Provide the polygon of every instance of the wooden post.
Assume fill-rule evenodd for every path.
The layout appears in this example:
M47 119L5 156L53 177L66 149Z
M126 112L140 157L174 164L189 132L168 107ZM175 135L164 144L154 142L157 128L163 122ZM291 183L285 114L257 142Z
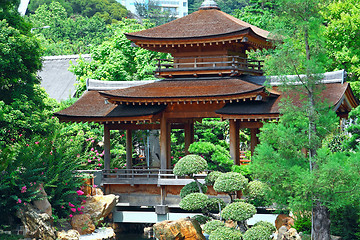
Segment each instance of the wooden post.
M230 153L231 157L234 161L235 166L236 165L240 165L240 160L239 137L239 123L233 119L231 119L230 118L229 123L230 147Z
M185 140L185 153L186 155L189 154L188 149L190 145L190 144L194 142L194 124L192 120L191 120L187 122L186 121L184 131L185 137L184 142Z
M257 128L252 128L250 129L251 133L251 155L255 154L254 153L254 150L256 146L258 143L258 139L257 134L259 133L259 129Z
M126 131L126 169L132 169L132 131L128 129Z
M106 170L110 170L110 130L108 125L106 124L104 124L104 169Z
M168 160L169 162L170 160L169 144L170 140L170 125L167 121L166 116L165 118L164 113L161 118L160 127L160 163L161 169L167 169L169 166Z

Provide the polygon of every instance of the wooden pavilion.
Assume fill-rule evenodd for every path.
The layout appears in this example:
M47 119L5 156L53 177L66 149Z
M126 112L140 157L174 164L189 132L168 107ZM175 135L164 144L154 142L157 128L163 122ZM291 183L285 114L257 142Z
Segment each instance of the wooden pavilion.
M194 140L194 122L206 118L219 118L229 121L230 131L230 153L235 164L240 164L239 147L239 128L251 128L251 151L258 142L256 135L265 120L277 119L279 115L279 103L283 95L277 88L281 81L275 77L266 79L274 88L266 88L262 68L262 61L248 59L246 50L259 50L273 47L268 32L233 17L221 11L213 0L206 0L196 12L160 26L138 32L126 34L126 37L139 47L154 51L170 53L173 59L159 59L155 75L159 80L148 82L144 81L142 85L125 88L116 89L116 83L112 83L111 88L104 83L103 87L90 89L72 106L55 114L61 121L88 122L97 122L104 125L105 171L110 175L110 130L126 130L127 169L132 170L132 130L143 129L160 129L160 169L171 174L170 135L172 128L183 128L185 133L185 151ZM328 99L339 116L346 117L349 111L358 105L348 83L345 82L345 71L326 73L323 81L326 87L322 94ZM138 182L124 179L123 185L149 184L162 185L160 177L156 181ZM165 185L182 185L187 183L176 179L177 183L164 182ZM109 178L107 184L113 184L121 178L118 174L115 180ZM164 204L163 196L160 204Z

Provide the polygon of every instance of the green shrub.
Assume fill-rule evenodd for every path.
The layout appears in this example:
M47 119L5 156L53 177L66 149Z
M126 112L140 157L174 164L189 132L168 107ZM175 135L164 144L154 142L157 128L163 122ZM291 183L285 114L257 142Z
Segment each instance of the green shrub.
M203 209L206 207L206 203L208 199L208 196L204 194L200 193L192 193L190 194L189 194L181 200L179 204L180 208L189 211L193 211L201 209Z
M260 226L262 226L270 230L268 231L271 233L276 231L276 229L274 225L274 224L271 223L267 221L260 221L256 223L255 223L253 227Z
M248 165L234 165L231 167L231 171L234 172L240 173L241 174L247 178L250 179L252 179L252 176L253 172L251 168L253 166L250 164L246 164Z
M222 221L218 220L211 220L213 221L209 221L204 225L203 229L205 233L210 234L215 230L220 227L224 227L225 225L226 224Z
M238 221L242 221L246 220L250 218L256 214L256 210L255 206L252 205L247 203L241 202L237 202L229 204L225 207L221 213L221 215L224 219L229 220Z
M255 226L246 231L243 236L244 240L269 240L272 232L270 232L268 228L264 226L258 225L260 226Z
M248 202L258 207L259 206L266 206L271 203L268 197L271 190L270 188L267 184L257 180L254 181L250 182L245 189L244 192L248 200Z
M201 225L204 224L210 220L211 220L211 218L203 215L196 215L191 218L194 219Z
M243 237L242 233L238 230L232 228L224 227L218 227L217 229L213 231L209 238L209 240L241 240Z
M206 209L211 212L215 212L218 213L219 211L219 202L222 210L223 209L224 209L226 205L226 203L220 198L209 198L206 203Z
M248 180L242 175L238 173L230 172L221 175L217 178L214 184L214 190L218 192L224 192L229 193L234 191L238 191L244 189L248 183Z
M207 168L207 164L206 160L201 157L197 155L187 155L178 161L175 166L173 170L174 174L178 176L183 176L188 175L193 176L191 175L196 174L203 171Z
M180 197L183 198L189 194L191 193L195 193L199 192L199 188L196 183L197 182L191 182L183 187L180 192ZM203 193L206 193L207 191L207 186L203 184L199 183L202 189Z
M217 171L213 171L211 172L206 176L205 181L205 182L207 186L211 186L214 185L215 182L218 177L224 173Z

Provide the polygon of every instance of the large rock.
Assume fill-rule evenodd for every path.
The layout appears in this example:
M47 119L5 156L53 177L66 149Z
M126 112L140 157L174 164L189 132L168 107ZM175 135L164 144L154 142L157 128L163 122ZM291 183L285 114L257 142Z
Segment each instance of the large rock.
M78 240L80 237L80 235L78 231L72 229L68 231L67 232L63 230L64 231L58 232L57 233L57 239L62 240Z
M55 240L56 238L55 231L52 225L53 219L47 213L43 213L39 210L30 204L26 204L19 209L16 214L21 220L23 224L27 229L26 237L34 238L38 239L47 240Z
M82 211L83 213L88 214L90 215L92 220L97 227L104 219L106 217L111 213L117 202L117 198L114 194L110 194L108 195L98 195L89 197L83 205L84 207Z
M50 203L48 200L47 195L43 187L43 184L40 184L37 190L39 190L39 197L43 200L39 200L33 201L34 206L38 208L41 211L48 214L50 216L52 216L52 208Z
M188 218L183 218L176 221L165 221L155 224L153 227L155 237L161 240L205 240L203 233L202 235L202 230L199 224L196 220Z
M89 214L77 214L79 215L74 215L71 219L71 225L74 230L78 231L80 235L90 234L94 232L95 230L95 226Z
M278 231L281 226L286 226L288 230L289 229L294 225L294 219L287 215L283 214L279 214L276 219L275 222L275 226Z

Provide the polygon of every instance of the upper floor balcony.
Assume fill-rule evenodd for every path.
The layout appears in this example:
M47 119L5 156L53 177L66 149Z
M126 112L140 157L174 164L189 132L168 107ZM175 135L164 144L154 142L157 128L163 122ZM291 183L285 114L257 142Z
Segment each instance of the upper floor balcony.
M242 57L238 56L203 56L199 57L178 57L171 59L158 59L158 63L155 72L155 76L159 78L185 77L214 76L236 76L242 74L259 75L263 75L263 61L255 60Z

